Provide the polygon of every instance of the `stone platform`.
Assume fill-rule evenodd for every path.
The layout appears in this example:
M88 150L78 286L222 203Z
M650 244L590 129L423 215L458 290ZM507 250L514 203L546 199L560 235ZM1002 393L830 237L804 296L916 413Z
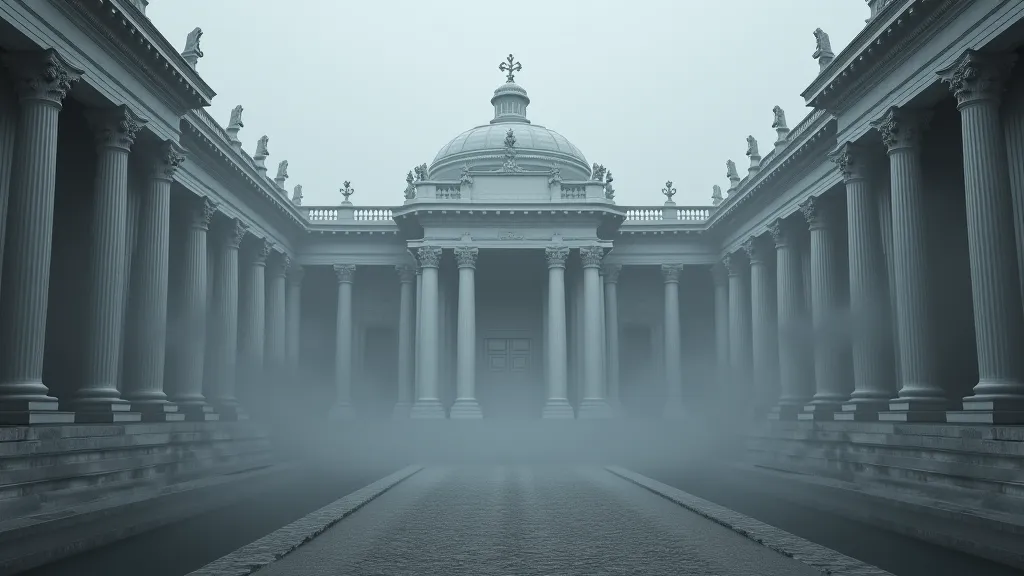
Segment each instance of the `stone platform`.
M272 473L275 469L272 447L265 433L249 422L172 422L150 423L0 427L0 574L10 573L110 542L219 504L232 485Z

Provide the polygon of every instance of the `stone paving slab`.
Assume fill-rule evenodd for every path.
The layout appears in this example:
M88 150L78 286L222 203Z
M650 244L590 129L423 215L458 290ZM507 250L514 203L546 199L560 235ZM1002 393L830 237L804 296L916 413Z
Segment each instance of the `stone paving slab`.
M446 576L526 576L537 575L580 576L626 575L663 576L817 576L822 571L741 534L734 529L672 503L661 496L597 467L521 466L429 467L289 554L255 572L259 576L311 576L436 574ZM836 573L861 576L880 576L888 573L877 570Z
M421 470L421 466L409 466L381 479L314 512L191 573L186 576L247 576L283 557L316 537L382 494Z

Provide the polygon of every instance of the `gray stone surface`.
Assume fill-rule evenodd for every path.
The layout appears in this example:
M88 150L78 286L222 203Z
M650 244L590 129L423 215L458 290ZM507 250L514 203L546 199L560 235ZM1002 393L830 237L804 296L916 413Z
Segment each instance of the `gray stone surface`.
M531 574L586 575L618 574L671 575L776 575L797 576L819 574L819 570L772 550L595 467L582 468L513 466L430 467L293 553L257 573L263 576L367 574L524 575ZM887 574L865 569L840 574Z

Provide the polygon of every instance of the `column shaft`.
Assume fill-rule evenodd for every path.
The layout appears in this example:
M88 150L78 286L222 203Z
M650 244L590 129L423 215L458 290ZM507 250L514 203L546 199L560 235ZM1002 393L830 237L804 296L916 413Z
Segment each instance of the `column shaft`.
M586 246L579 249L583 268L583 397L580 405L579 418L602 418L611 416L611 412L605 399L601 375L603 371L601 350L603 343L600 328L600 317L602 313L600 305L600 268L604 250L601 246Z
M356 265L336 264L334 268L338 281L338 303L336 327L335 381L336 387L336 398L330 414L331 418L335 420L349 419L355 416L351 401L351 392L353 369L352 363L353 355L353 331L352 292Z
M1012 201L1019 279L1022 301L1024 301L1024 75L1018 73L1003 108L1003 121L1007 150L1010 188Z
M814 393L814 384L806 367L805 350L810 341L806 337L805 312L800 245L795 224L782 220L777 220L769 227L776 246L776 286L777 328L780 386L781 391L777 409L772 413L775 418L789 420L796 419L797 415L811 399Z
M728 274L724 266L720 263L712 266L714 289L715 323L716 359L717 372L716 377L719 393L723 392L728 384L730 339L729 332L729 285Z
M263 396L265 382L264 371L266 286L265 282L266 260L273 246L264 239L257 239L251 253L251 259L247 266L244 305L240 312L239 349L239 377L237 381L243 388L245 404L250 410L257 408L258 404L266 404Z
M622 265L608 265L604 267L605 307L606 370L607 394L608 400L614 411L619 409L620 403L620 369L619 330L617 296L617 284Z
M411 417L419 419L445 419L445 411L440 401L438 381L439 375L439 300L438 269L442 252L440 248L430 247L420 247L417 252L422 271L422 290L420 328L419 338L420 342L420 359L418 396L411 412Z
M288 381L290 386L297 384L300 380L300 357L302 298L302 283L304 276L303 266L293 263L289 270L286 289L286 334L285 351Z
M741 408L741 412L746 413L750 407L750 365L752 356L751 343L751 313L748 284L748 264L745 258L737 254L728 254L723 259L723 265L728 270L729 293L728 297L729 307L729 389L728 400Z
M778 400L779 396L777 380L779 357L777 319L777 301L770 260L771 250L767 240L763 238L750 238L742 245L750 261L751 297L751 317L752 381L754 388L754 407L758 417L763 417Z
M882 239L882 246L886 262L886 273L887 291L885 305L886 314L889 325L889 340L891 347L893 388L897 394L901 386L900 376L902 372L900 366L901 355L898 334L897 316L895 312L896 293L895 276L893 254L894 249L893 244L892 207L889 179L886 174L883 184L878 187L879 193L876 198L878 202L879 220Z
M563 246L552 246L545 249L545 254L548 267L547 312L547 354L546 363L547 400L542 414L542 418L574 418L573 409L568 400L568 362L565 272L565 266L570 250Z
M265 362L274 380L272 386L276 387L280 386L286 363L286 324L287 320L286 301L286 283L291 261L287 255L279 254L273 258L272 265L268 267L269 276L266 287L266 321Z
M677 419L683 417L682 390L681 327L679 301L680 278L683 268L682 264L670 264L661 266L664 283L664 360L666 399L664 410L664 417L671 419Z
M472 247L457 247L454 252L458 268L457 347L456 386L456 398L451 410L450 418L455 419L476 419L483 418L475 396L476 358L476 315L475 292L475 267L479 249Z
M12 165L19 111L16 95L10 83L6 73L0 81L0 284L2 284L3 255L5 243L8 200L10 190Z
M49 395L42 378L49 287L57 149L58 118L62 102L71 85L81 74L52 49L38 52L4 54L3 59L18 84L19 107L11 170L6 227L2 297L0 301L0 422L14 424L70 422L73 418L72 414L56 414L57 400Z
M396 418L408 418L413 402L415 391L414 365L415 345L415 327L416 323L414 305L416 283L418 276L412 266L399 264L396 268L400 282L400 302L398 336L398 398L392 415Z
M235 395L238 359L239 287L239 248L247 229L241 221L235 219L223 233L219 241L219 256L213 295L214 324L211 331L214 341L210 348L213 353L211 358L212 368L211 386L207 397L223 420L235 420L247 418Z

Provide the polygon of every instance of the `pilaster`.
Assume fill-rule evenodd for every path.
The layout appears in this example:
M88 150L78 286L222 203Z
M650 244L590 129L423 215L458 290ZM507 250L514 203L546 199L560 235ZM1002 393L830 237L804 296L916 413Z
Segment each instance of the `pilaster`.
M547 312L547 357L545 361L547 390L547 400L541 416L545 419L573 419L574 411L568 400L568 362L565 273L566 264L569 254L568 247L556 245L545 248L545 257L548 269Z
M398 339L398 397L392 416L397 419L404 419L409 417L415 392L414 366L415 344L415 319L414 300L416 296L415 289L418 278L417 270L412 265L397 265L396 269L400 284L400 301Z
M411 417L417 419L445 419L445 410L440 400L438 379L440 354L438 339L439 331L439 299L438 270L442 253L441 247L423 246L417 249L417 255L422 271L422 293L419 341L420 349L419 383L416 400L411 412Z
M682 399L682 343L679 301L679 283L683 268L682 264L663 264L661 268L664 284L664 360L666 400L664 411L664 416L669 419L681 419L684 415Z
M353 337L352 293L356 270L356 266L351 264L335 264L334 269L338 283L338 304L336 330L337 334L336 342L335 371L336 396L334 404L331 409L330 416L332 420L345 420L353 418L355 414L351 402Z
M2 297L0 301L0 424L34 424L73 422L73 414L57 412L58 404L42 381L52 242L54 197L57 153L58 119L66 93L83 74L54 50L4 53L2 57L16 83L19 104L7 210Z

